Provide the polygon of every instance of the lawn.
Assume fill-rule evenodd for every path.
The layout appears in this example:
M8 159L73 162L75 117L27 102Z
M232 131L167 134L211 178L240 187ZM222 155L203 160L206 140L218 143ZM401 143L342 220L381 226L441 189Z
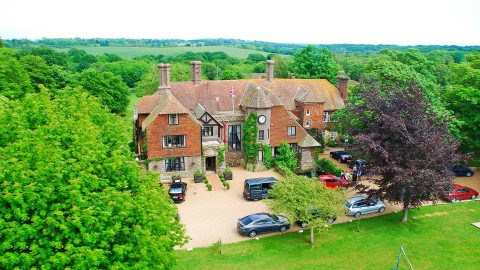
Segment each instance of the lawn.
M224 46L212 46L190 47L116 47L110 46L102 47L78 46L77 48L85 51L90 54L97 55L106 53L115 54L127 58L131 58L146 55L157 55L161 54L166 56L170 56L187 52L216 52L221 51L232 57L245 59L248 55L253 53L265 55L270 54L266 52L255 50ZM56 48L56 50L67 52L70 49L62 48Z
M317 237L317 245L311 246L308 242L308 233L301 234L296 232L237 243L220 245L188 251L175 251L179 261L176 269L243 269L370 269L391 269L395 266L400 244L404 247L406 253L415 269L480 269L480 230L471 225L472 222L480 222L480 201L432 206L411 211L410 220L407 224L400 224L401 213L394 213L332 226L329 231ZM407 269L406 261L402 259L400 269Z

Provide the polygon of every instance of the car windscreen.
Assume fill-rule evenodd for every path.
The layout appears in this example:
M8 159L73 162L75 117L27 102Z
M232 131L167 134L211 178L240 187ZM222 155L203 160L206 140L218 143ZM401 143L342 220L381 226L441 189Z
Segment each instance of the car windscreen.
M180 187L172 187L171 189L170 187L169 193L172 194L181 194L182 192L182 188Z
M251 217L249 216L245 217L241 219L240 218L240 222L245 225L247 225L251 223L252 221Z
M349 208L353 205L351 203L347 201L346 204L345 204L347 208Z

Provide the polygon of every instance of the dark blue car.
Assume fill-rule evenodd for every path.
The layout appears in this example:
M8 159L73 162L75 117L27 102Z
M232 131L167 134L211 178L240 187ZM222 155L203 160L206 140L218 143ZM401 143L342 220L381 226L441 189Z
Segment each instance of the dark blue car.
M468 167L463 165L455 165L452 169L452 170L456 176L465 176L469 177L474 175L474 171Z
M253 238L258 234L266 233L275 231L286 232L290 227L288 220L285 216L279 215L274 215L266 213L256 213L244 217L238 220L237 227L238 232L242 235L249 236Z

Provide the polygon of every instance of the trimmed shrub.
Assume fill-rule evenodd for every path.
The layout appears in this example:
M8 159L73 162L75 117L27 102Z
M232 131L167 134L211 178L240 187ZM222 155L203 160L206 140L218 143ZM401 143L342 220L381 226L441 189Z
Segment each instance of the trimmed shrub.
M342 170L334 164L331 160L324 158L318 160L316 160L316 163L318 168L321 172L323 174L332 174L338 176L340 176L342 172Z

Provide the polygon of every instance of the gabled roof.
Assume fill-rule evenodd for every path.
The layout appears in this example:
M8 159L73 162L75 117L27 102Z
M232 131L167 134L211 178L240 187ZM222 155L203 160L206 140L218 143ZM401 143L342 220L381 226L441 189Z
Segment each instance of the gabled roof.
M159 97L158 101L156 105L146 119L142 123L142 130L145 130L155 119L158 115L171 114L189 114L189 111L168 89L158 90L157 94Z
M297 93L294 100L303 103L323 103L326 101L321 99L319 95L312 89L306 88L308 87L301 85L298 89Z
M260 87L250 82L246 85L246 89L243 94L240 105L245 108L270 108L273 106L269 99L267 97L263 89Z
M159 95L152 95L150 96L144 96L137 102L136 106L138 114L149 114L155 107L161 98Z

